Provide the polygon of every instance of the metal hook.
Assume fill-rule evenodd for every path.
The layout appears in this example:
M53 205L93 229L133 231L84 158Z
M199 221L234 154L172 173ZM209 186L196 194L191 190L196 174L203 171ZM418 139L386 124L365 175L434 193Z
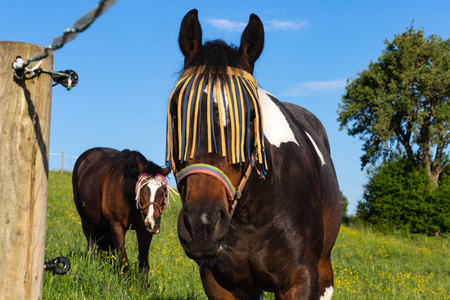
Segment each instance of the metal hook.
M63 275L67 273L70 269L70 262L68 258L61 256L63 257L58 257L54 259L52 259L44 263L44 270L49 271L53 271L54 274Z
M63 73L68 75L68 78L67 76L63 76L58 74L54 74L52 75L52 79L55 83L55 85L57 84L61 84L65 87L68 88L69 84L69 76L71 80L71 84L70 88L76 86L78 82L78 76L76 72L72 70L64 70L66 71L61 71L58 73Z

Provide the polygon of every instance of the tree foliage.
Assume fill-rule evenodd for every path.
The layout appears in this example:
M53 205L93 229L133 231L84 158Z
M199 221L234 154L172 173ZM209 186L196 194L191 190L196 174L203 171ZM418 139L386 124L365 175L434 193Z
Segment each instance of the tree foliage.
M343 219L348 217L347 214L348 207L349 203L347 197L342 193L344 192L340 191L341 199L341 215Z
M448 232L450 228L450 172L444 173L440 178L439 189L430 189L430 185L425 168L414 164L403 157L388 160L376 167L369 170L370 179L364 188L363 201L358 202L357 211L357 217L369 222L380 228L386 229L405 228L413 232L424 233Z
M341 130L347 127L349 135L358 136L364 141L363 148L365 154L361 157L362 169L369 164L374 165L383 158L392 158L401 151L406 154L407 160L423 166L431 183L438 184L440 175L448 169L450 165L444 163L447 155L445 151L450 139L450 127L449 123L450 109L450 39L445 41L435 35L425 37L422 30L415 30L412 25L406 32L395 36L392 42L385 41L386 48L376 62L371 62L367 70L358 73L357 78L348 80L345 93L338 111Z

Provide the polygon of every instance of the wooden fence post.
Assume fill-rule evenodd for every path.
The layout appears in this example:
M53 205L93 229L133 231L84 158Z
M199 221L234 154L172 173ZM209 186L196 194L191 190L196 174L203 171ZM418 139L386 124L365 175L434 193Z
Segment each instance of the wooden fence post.
M32 79L26 80L16 80L13 73L12 63L19 54L24 60L42 51L43 47L31 44L18 42L0 41L0 225L0 252L2 256L0 265L0 294L2 299L42 299L42 290L46 225L47 203L49 142L52 79L50 75L42 74ZM41 68L52 70L54 57L50 56L43 60Z

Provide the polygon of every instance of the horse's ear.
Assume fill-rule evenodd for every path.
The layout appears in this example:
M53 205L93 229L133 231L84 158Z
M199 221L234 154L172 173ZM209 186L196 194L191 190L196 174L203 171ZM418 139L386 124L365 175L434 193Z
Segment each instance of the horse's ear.
M185 15L182 22L179 35L179 45L182 52L185 57L185 63L201 48L202 44L202 30L198 18L198 12L195 8Z
M168 167L164 167L166 168L162 168L158 173L164 176L166 176L170 173L171 169Z
M261 21L257 15L251 14L249 22L242 35L241 40L239 51L243 57L250 67L253 73L254 64L260 55L263 49L264 43L264 27Z

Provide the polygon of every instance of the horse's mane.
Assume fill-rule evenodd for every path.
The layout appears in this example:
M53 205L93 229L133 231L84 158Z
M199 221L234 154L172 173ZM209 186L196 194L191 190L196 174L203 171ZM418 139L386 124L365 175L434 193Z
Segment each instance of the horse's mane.
M213 40L205 43L192 58L188 61L184 67L184 69L194 68L202 66L206 66L205 73L222 73L226 67L232 67L236 68L245 69L246 64L239 52L238 48L233 45L229 45L222 40Z
M144 173L151 175L156 175L162 168L151 161L147 160L141 153L137 151L133 151L126 149L116 155L113 160L109 173L113 176L117 178L122 177L122 188L124 193L126 197L133 201L135 196L135 186L138 179L139 174ZM139 167L140 164L143 167Z

